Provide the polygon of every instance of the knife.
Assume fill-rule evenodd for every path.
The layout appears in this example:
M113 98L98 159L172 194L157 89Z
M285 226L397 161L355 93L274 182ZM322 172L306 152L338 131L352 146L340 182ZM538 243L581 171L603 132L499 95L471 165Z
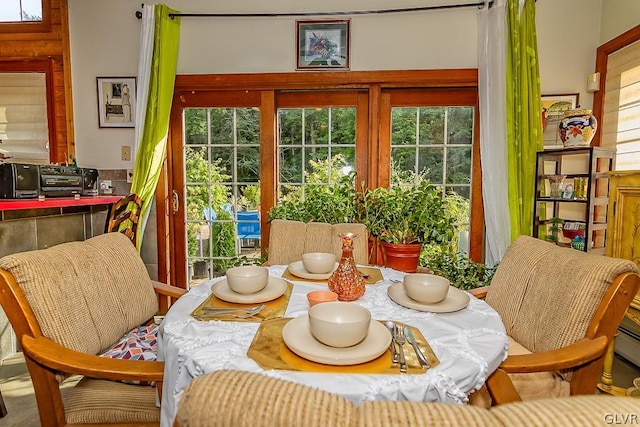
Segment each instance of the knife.
M410 327L404 325L404 334L408 342L410 343L414 350L421 365L428 368L430 366L429 363L419 347L412 332Z

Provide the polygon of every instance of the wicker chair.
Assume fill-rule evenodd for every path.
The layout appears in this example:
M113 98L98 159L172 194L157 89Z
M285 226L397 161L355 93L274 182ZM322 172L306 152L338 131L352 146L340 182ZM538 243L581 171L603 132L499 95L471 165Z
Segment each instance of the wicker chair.
M488 288L473 293L481 297L501 315L510 341L509 356L499 367L510 376L518 395L504 394L493 377L489 377L487 384L494 405L514 400L586 394L594 394L603 365L605 349L612 340L619 324L640 285L637 266L631 261L590 254L556 245L527 236L521 236L509 247ZM487 405L488 401L481 392L471 396L472 403Z
M142 260L128 238L120 233L108 233L80 242L64 243L47 249L14 254L0 258L0 302L22 345L27 366L32 379L42 426L58 426L95 423L112 423L144 425L159 425L159 417L155 387L129 384L121 381L162 382L164 364L160 362L114 359L98 356L117 342L129 331L151 319L160 310L167 308L170 300L182 296L184 290L152 281ZM71 374L84 375L63 402L58 384Z
M353 256L356 263L362 265L368 265L368 233L365 225L357 223L330 224L326 223L306 223L298 221L273 219L270 224L268 256L268 265L288 265L301 259L303 253L314 252L323 252L334 253L339 260L342 254L342 246L339 234L351 232L359 236L354 240Z
M357 407L346 399L334 394L291 382L255 373L228 370L213 372L193 380L185 390L180 400L174 427L244 427L267 426L291 427L304 426L341 427L442 426L528 426L535 425L540 427L573 426L587 427L603 425L609 413L609 425L615 414L637 414L640 409L640 400L628 397L594 396L584 396L513 403L488 409L453 404L389 401L368 401Z

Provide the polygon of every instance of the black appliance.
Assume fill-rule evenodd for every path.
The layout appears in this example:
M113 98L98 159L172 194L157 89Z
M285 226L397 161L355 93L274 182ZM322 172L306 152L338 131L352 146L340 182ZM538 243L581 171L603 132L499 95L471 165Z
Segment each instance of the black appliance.
M97 169L91 168L82 168L83 185L82 190L82 195L89 196L98 196L98 177L99 175Z
M0 198L5 199L37 198L39 193L39 165L8 163L4 163L0 165Z
M83 176L82 169L74 167L53 165L39 165L40 182L39 195L50 196L70 196L83 194Z

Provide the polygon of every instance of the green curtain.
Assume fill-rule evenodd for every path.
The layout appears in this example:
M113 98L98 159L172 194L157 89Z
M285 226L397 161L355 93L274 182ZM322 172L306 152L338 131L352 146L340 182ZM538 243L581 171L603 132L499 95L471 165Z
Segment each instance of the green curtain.
M165 155L169 118L173 95L178 53L180 28L180 18L170 18L168 13L180 13L169 8L165 5L154 5L155 21L154 44L149 85L149 94L146 112L146 117L139 146L136 155L131 192L136 194L143 200L143 207L140 217L141 222L138 226L136 247L140 250L145 226L151 204L161 171Z
M540 83L535 16L535 0L513 0L508 0L507 29L507 128L509 195L509 205L511 225L511 239L513 240L520 235L532 235L532 224L533 220L536 152L543 148L540 90ZM524 3L521 12L519 8L520 1Z

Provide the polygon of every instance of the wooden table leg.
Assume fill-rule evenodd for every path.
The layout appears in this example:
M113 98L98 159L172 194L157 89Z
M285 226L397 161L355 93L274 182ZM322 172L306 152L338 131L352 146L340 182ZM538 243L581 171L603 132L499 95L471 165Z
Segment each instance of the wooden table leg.
M616 396L626 396L626 389L621 387L615 386L612 373L614 360L615 342L615 337L609 345L606 351L600 383L596 384L599 390L604 393Z

